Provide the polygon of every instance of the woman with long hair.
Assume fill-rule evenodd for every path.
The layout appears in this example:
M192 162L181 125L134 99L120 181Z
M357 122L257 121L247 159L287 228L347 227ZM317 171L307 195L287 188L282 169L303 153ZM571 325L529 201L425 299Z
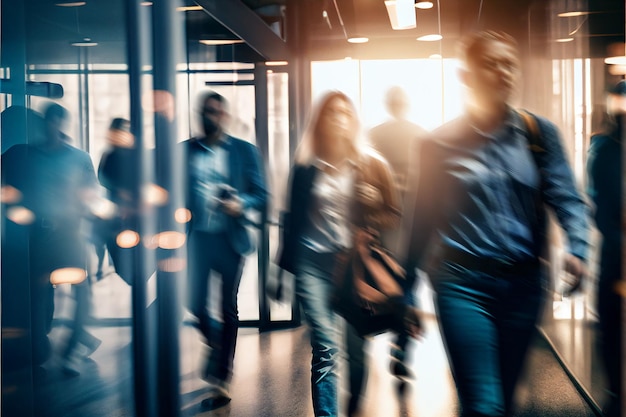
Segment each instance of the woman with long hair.
M341 255L354 245L355 238L362 242L372 238L371 231L393 226L399 219L398 201L393 186L391 173L384 159L359 144L359 123L352 101L343 93L333 90L320 99L296 153L295 163L291 170L288 203L289 214L284 221L284 231L279 267L295 274L297 296L309 325L312 350L312 397L315 416L337 416L337 356L339 351L337 321L332 301L335 294L334 273ZM350 371L350 401L348 407L348 415L355 413L364 380L363 339L347 325L347 349ZM378 179L374 185L367 185L359 181L365 171L371 177ZM401 288L391 285L391 291L401 295Z

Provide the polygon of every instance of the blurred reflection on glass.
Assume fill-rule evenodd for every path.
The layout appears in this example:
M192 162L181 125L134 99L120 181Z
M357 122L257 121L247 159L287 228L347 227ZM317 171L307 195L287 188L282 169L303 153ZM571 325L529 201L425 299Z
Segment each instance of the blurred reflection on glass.
M54 284L71 284L75 299L75 307L70 328L70 336L62 350L61 369L69 375L80 375L81 361L95 351L102 342L85 330L85 322L89 315L91 291L90 283L86 279L86 239L83 230L83 221L86 217L88 203L95 194L97 183L92 163L88 154L70 145L70 138L63 132L69 115L66 109L54 102L46 105L41 131L29 131L27 144L19 144L12 147L2 156L2 172L3 186L9 185L21 192L21 200L13 203L20 205L7 208L7 236L3 242L3 290L14 280L23 280L29 275L29 296L16 296L13 300L30 300L30 326L32 342L32 364L35 368L36 382L43 382L44 371L51 365L41 366L49 359L52 352L48 335L51 329L54 312ZM5 263L12 263L9 273L5 276ZM30 219L26 221L24 209L31 212ZM4 241L12 239L10 247L5 248ZM22 207L21 215L17 216L16 207ZM14 225L29 226L20 229ZM29 270L25 271L22 265L27 265ZM37 118L32 112L30 117Z
M623 142L626 113L626 81L621 81L610 90L607 105L610 121L603 132L592 136L587 162L588 192L595 206L594 217L596 226L602 237L599 264L597 307L600 327L599 340L602 351L601 356L607 376L609 397L603 411L609 417L617 417L621 415L620 411L622 388L622 353L621 342L623 327L621 318L622 298L625 294L618 292L618 284L622 278L622 197L623 177L622 166Z

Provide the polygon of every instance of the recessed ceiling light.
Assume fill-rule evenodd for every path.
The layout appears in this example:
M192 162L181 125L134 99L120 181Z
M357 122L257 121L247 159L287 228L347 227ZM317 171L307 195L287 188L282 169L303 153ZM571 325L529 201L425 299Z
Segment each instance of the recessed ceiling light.
M424 35L417 38L416 40L421 41L430 41L428 42L442 40L443 36L439 34L427 34L429 35Z
M591 14L591 12L587 11L569 11L571 12L566 12L560 13L556 16L560 17L574 17L586 15Z
M288 61L268 61L264 63L267 66L283 66L288 65Z
M81 41L73 42L71 44L72 46L83 47L93 47L98 45L98 43L94 41L93 41L89 38L85 38Z
M608 57L604 59L605 64L625 66L626 64L626 56L611 56L613 57Z
M385 4L391 25L393 30L402 30L411 29L416 27L416 21L415 10L413 6L413 0L385 0Z
M238 39L227 40L223 39L224 40L199 40L199 43L212 46L219 45L226 45L243 43L245 41Z
M555 42L562 43L572 42L575 39L570 37L568 38L560 38L555 40Z
M201 6L197 5L195 6L181 6L176 8L177 11L183 11L181 12L188 11L200 11L204 9Z
M63 2L55 3L56 6L63 7L78 7L86 5L86 2L84 1L77 1L71 2L67 1L69 2Z
M415 2L415 7L419 9L429 9L433 7L433 2L427 1L420 1L416 3Z
M369 41L369 38L367 37L359 36L355 36L347 39L348 42L353 43L365 43Z

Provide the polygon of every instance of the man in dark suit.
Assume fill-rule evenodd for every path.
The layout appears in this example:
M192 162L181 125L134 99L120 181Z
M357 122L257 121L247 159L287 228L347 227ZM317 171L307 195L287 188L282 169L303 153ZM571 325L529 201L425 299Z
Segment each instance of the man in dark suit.
M253 250L253 244L246 229L246 210L264 210L268 195L259 152L254 145L224 133L224 124L228 117L227 103L224 97L214 92L209 92L202 96L200 103L201 118L204 135L192 138L184 142L187 160L187 200L192 216L188 245L190 312L198 318L198 326L209 348L205 367L202 371L202 378L214 388L215 405L226 405L229 401L229 384L231 379L238 327L237 295L245 256ZM219 273L222 279L221 306L223 324L219 325L210 317L207 300L211 270Z

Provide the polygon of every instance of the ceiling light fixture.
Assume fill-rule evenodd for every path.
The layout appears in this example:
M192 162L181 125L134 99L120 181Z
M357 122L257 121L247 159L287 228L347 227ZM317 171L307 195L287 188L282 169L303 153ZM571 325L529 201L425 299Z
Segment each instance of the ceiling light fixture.
M150 1L142 1L141 4L143 6L151 6L154 4Z
M181 6L176 8L176 10L181 12L190 11L200 11L204 9L201 6L197 5L195 6Z
M416 28L416 21L415 10L413 0L386 0L385 4L390 21L393 30L401 30Z
M439 34L427 34L429 35L424 35L417 38L416 40L421 41L428 41L426 42L438 41L444 38L443 37L443 36Z
M267 66L283 66L288 65L288 61L266 61L265 64Z
M237 39L230 39L232 40L224 39L220 40L212 39L214 40L207 39L205 40L199 40L199 43L206 45L213 46L224 45L239 44L244 42L243 40Z
M433 2L429 1L420 1L415 3L415 8L422 9L429 9L434 7Z
M587 15L591 14L593 12L585 11L571 11L569 12L565 12L557 14L558 17L575 17Z
M93 47L98 45L98 43L93 41L89 38L85 38L81 41L73 42L71 44L72 46L81 47Z
M562 43L572 42L575 39L571 37L567 37L569 38L560 38L555 40L555 42Z
M348 42L356 44L365 43L366 43L370 40L369 39L368 37L360 36L352 36L347 39Z
M56 6L61 7L78 7L86 5L86 2L84 1L75 1L71 2L67 1L68 2L63 2L55 3Z
M604 62L605 64L614 65L626 66L626 56L613 56L605 58Z

